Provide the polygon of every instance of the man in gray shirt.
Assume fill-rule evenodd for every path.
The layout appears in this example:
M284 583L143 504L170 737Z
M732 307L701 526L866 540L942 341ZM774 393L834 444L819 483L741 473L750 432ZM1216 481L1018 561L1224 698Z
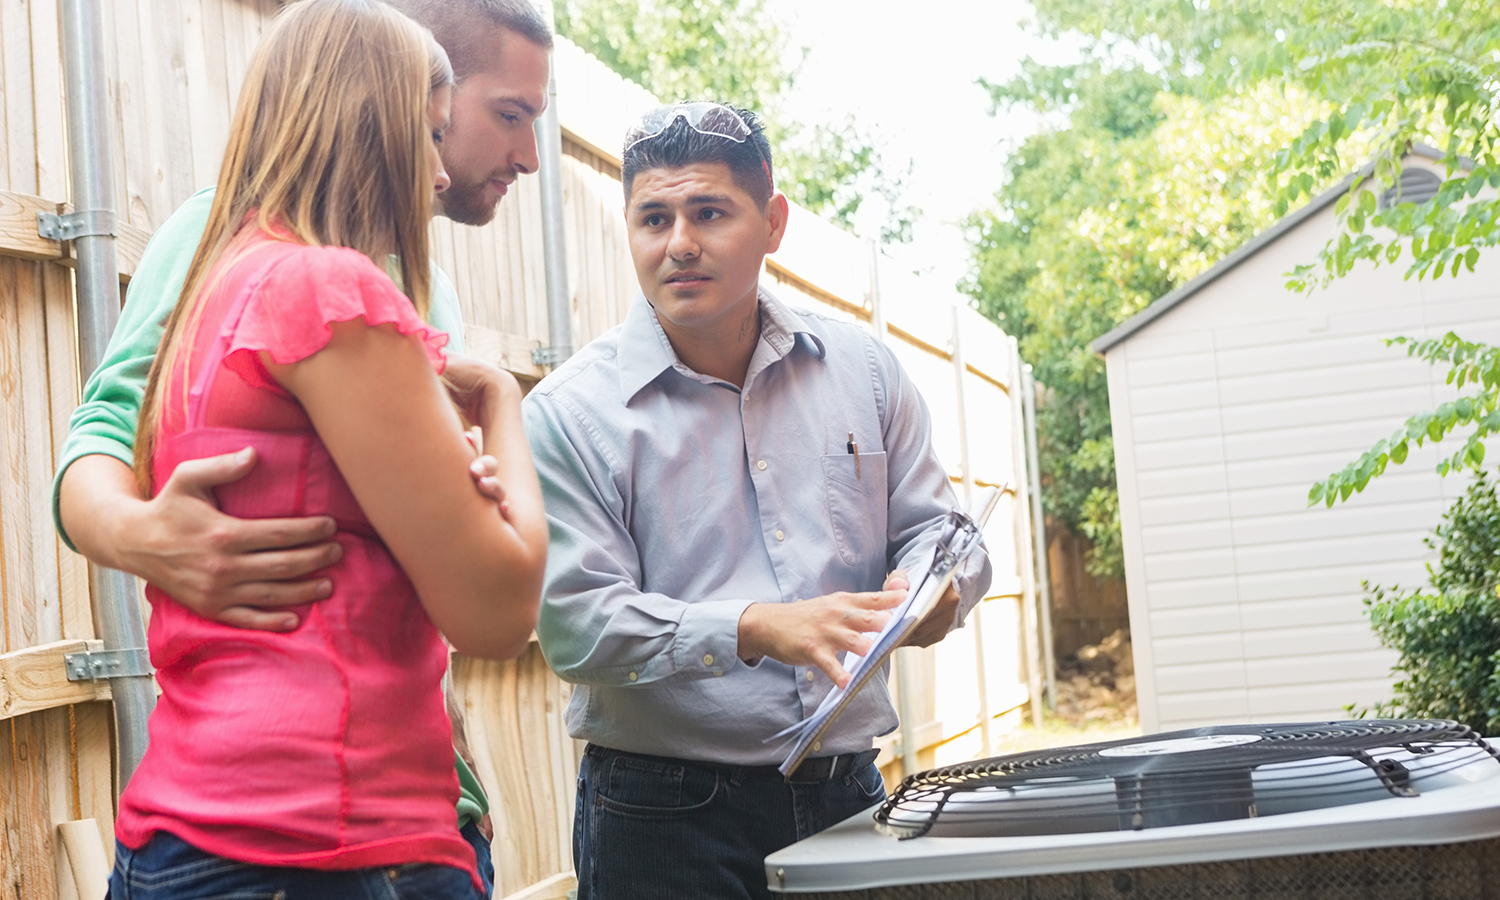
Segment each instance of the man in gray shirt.
M544 655L560 676L578 685L566 714L571 735L590 742L580 772L574 851L580 898L767 897L764 856L873 805L884 793L871 742L898 724L882 674L865 688L788 780L775 769L787 747L767 739L809 715L832 687L850 678L837 661L845 650L865 651L907 587L902 570L930 551L955 496L930 443L930 418L917 390L889 351L862 328L786 307L758 282L765 255L778 247L787 222L788 200L773 189L770 147L753 115L716 104L693 103L655 109L627 137L623 174L630 250L642 291L621 325L590 344L538 385L522 405L550 521L551 549L538 634ZM990 583L989 562L980 554L961 574L913 642L930 645L959 624Z

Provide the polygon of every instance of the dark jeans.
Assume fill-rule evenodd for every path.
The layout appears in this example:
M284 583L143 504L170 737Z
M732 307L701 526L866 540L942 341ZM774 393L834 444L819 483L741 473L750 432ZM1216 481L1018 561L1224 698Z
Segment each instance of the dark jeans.
M842 778L820 783L786 783L773 767L715 767L687 761L630 754L589 745L580 767L574 835L574 859L579 881L578 900L696 900L770 897L764 867L764 857L877 804L885 797L883 781L872 763Z
M484 885L484 897L489 898L493 895L494 873L490 843L483 835L475 823L470 822L461 827L460 834L471 846L475 850L478 874Z
M478 895L468 872L454 867L422 864L335 871L259 866L208 854L168 833L159 832L137 852L116 844L116 863L110 879L108 900L474 900Z

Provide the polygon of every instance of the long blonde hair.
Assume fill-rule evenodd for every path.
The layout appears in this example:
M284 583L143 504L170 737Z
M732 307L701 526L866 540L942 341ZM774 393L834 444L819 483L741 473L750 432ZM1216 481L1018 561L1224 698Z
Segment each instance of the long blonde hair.
M426 154L431 135L425 119L430 93L454 81L448 58L426 30L379 0L301 0L285 7L267 31L251 61L234 116L209 218L150 372L137 427L133 467L143 493L150 495L155 441L169 373L196 326L209 286L208 277L229 249L240 227L283 228L306 245L349 247L364 253L384 270L390 253L398 260L400 282L419 314L427 318L430 297L428 229L433 189Z

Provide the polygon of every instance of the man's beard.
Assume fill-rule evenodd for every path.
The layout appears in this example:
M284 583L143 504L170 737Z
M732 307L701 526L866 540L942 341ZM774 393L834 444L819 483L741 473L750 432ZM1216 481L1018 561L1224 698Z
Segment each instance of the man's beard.
M438 196L443 215L449 219L465 225L480 226L487 224L493 219L498 202L487 202L484 195L489 180L459 183L455 178L448 188Z

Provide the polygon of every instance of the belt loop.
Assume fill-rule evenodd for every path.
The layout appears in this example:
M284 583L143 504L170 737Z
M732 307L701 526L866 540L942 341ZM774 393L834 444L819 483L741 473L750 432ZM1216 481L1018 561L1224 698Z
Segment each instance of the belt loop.
M838 778L838 763L840 758L840 754L834 754L829 760L829 766L827 780L832 781Z

